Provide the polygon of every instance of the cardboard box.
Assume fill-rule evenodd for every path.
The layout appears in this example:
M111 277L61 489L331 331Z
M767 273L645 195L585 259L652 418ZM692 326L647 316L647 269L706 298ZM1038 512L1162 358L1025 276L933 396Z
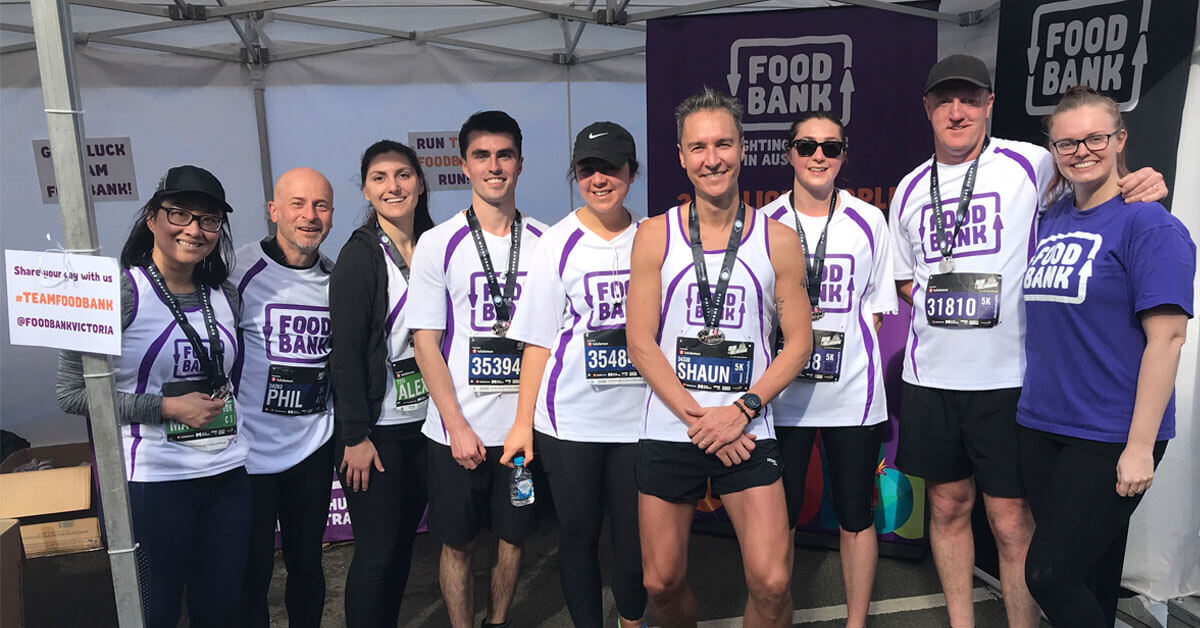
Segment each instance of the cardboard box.
M91 451L86 443L30 448L16 452L0 464L0 517L20 519L20 532L26 556L30 558L97 549L101 547L98 520L92 505ZM39 470L16 472L19 468L28 467L32 462Z
M23 554L18 521L14 519L0 519L0 626L6 628L24 626L23 581Z

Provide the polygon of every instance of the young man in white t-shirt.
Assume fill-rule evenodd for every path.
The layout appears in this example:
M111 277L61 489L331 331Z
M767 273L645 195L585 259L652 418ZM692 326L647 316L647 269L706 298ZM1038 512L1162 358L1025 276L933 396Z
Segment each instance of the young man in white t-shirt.
M475 113L463 125L458 136L464 171L472 185L472 206L422 235L414 254L408 303L408 325L413 330L416 359L432 400L422 432L429 438L429 527L443 543L440 565L440 581L452 627L469 628L474 617L471 558L479 530L488 526L498 538L497 561L491 572L490 605L482 626L505 626L519 572L522 542L537 529L533 506L512 506L508 486L509 469L499 464L504 440L515 419L522 345L505 336L537 241L547 226L518 213L514 193L522 166L520 126L510 116L497 110Z
M913 305L912 323L905 346L897 468L926 480L931 514L930 542L946 599L951 627L974 626L972 591L974 550L970 519L978 487L983 493L988 520L997 544L1001 583L1010 627L1037 627L1039 612L1025 585L1024 561L1034 527L1017 466L1016 411L1024 370L1024 307L1021 298L1021 277L1034 250L1037 218L1053 171L1048 150L1032 144L988 137L987 124L994 100L990 74L982 60L966 55L951 55L931 68L925 87L924 107L933 130L935 153L901 180L891 203L889 220L895 251L895 278L901 298ZM1121 186L1127 200L1156 200L1166 194L1161 175L1147 168L1127 176Z

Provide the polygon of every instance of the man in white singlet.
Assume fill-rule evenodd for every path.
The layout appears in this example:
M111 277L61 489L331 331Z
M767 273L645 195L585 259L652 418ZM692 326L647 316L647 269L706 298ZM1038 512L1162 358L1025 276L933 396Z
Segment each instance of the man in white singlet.
M239 248L230 281L241 296L242 315L238 326L244 349L232 372L251 450L246 464L251 483L253 504L249 557L239 607L239 626L266 627L269 623L267 595L273 568L275 531L278 518L287 573L285 602L292 627L319 627L326 595L321 544L328 514L333 464L333 411L329 377L330 327L328 289L333 263L318 251L333 224L333 189L325 177L308 167L285 171L277 181L268 209L277 234Z
M632 253L627 335L631 356L650 387L640 438L637 477L645 585L659 621L666 626L696 626L696 600L686 581L688 534L697 503L711 481L712 492L719 495L740 540L747 583L746 626L789 626L792 612L789 586L792 556L777 444L768 403L798 375L810 352L812 334L802 271L800 242L795 233L742 202L737 180L744 151L740 104L731 96L707 89L683 101L675 111L680 162L694 186L694 200L644 222L638 229ZM779 355L772 358L771 336L776 315L787 340Z

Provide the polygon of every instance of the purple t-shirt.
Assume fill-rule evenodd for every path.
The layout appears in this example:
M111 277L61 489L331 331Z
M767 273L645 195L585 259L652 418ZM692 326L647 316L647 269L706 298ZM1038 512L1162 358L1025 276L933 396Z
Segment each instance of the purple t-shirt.
M1038 245L1022 281L1027 317L1025 348L1027 364L1017 415L1018 424L1031 428L1073 437L1105 442L1126 442L1133 412L1139 368L1146 339L1138 313L1160 305L1178 305L1190 318L1193 313L1193 284L1196 267L1196 247L1184 225L1157 203L1126 203L1118 196L1085 212L1076 209L1069 194L1043 215L1037 228ZM1158 441L1174 437L1175 398L1173 393L1158 431Z

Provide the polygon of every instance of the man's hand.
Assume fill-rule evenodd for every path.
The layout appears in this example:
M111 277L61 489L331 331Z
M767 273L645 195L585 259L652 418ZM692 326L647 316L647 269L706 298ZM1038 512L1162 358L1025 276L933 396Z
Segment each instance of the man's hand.
M686 410L695 418L688 430L688 435L693 443L709 454L715 454L718 450L737 439L743 432L749 421L744 413L735 405L720 406L700 408L698 413L693 409Z
M522 455L526 466L533 460L534 454L532 429L523 425L514 424L506 437L500 463L509 467L513 467L512 459L518 455Z
M741 436L716 452L716 455L727 468L749 460L752 451L755 449L756 445L754 441L756 437L752 434L743 432Z
M1164 178L1160 172L1148 167L1138 170L1118 179L1118 185L1122 196L1126 203L1139 202L1152 202L1160 200L1167 196L1168 191Z
M449 431L449 439L453 457L460 465L469 470L473 470L486 459L486 450L482 442L474 431L469 426Z

